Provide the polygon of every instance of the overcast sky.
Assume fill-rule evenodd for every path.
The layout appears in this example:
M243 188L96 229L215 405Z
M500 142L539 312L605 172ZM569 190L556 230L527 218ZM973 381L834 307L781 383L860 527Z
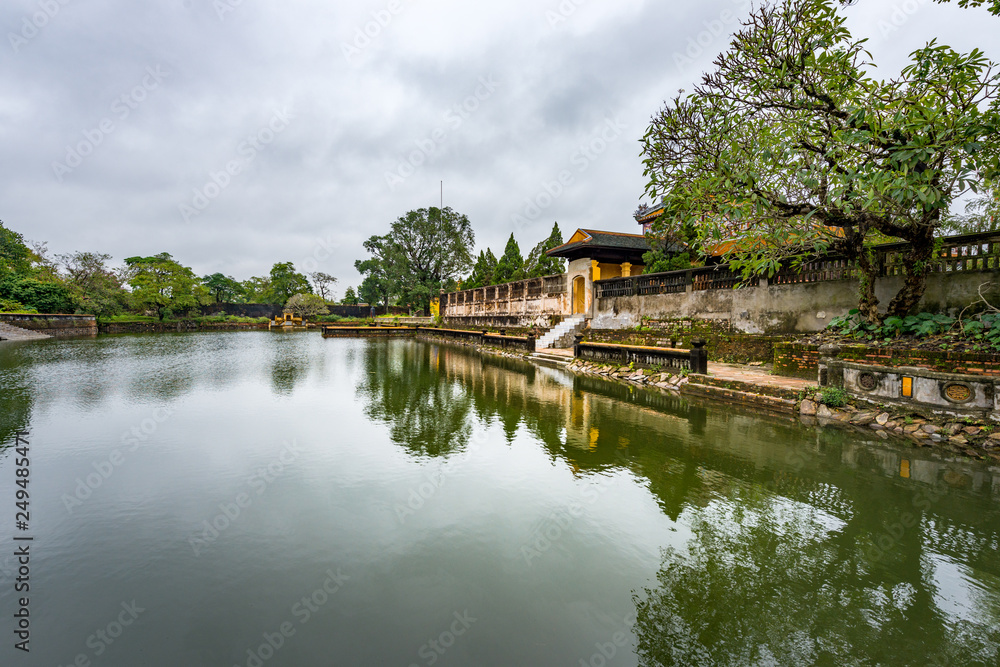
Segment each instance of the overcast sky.
M275 261L293 261L299 269L323 270L340 278L336 293L359 282L353 260L364 257L362 242L410 209L438 204L443 180L445 205L470 216L479 250L489 246L498 254L512 231L525 254L558 221L565 237L578 227L636 232L632 212L642 200L644 184L639 142L651 115L680 88L690 89L749 9L749 0L508 0L492 3L422 0L319 1L304 0L2 0L0 18L5 37L0 46L0 220L32 241L47 241L53 253L98 249L121 259L166 251L200 275L220 271L240 279L266 273ZM885 77L899 70L908 52L933 38L964 51L977 47L1000 62L1000 17L922 0L862 0L845 10L854 35L870 37L870 47Z

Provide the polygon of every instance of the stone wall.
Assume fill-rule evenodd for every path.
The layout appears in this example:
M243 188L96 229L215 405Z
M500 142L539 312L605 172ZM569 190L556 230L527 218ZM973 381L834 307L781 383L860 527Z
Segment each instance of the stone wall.
M0 321L16 327L46 334L55 337L91 336L98 334L98 328L95 316L91 315L37 314L0 313Z
M638 326L644 319L693 318L726 323L736 331L747 333L784 334L816 332L825 328L832 318L843 315L857 306L858 284L856 280L847 279L807 283L770 285L762 279L758 285L729 289L689 289L675 293L602 297L595 299L594 316L590 326L595 329L620 329ZM997 272L970 272L964 273L931 273L927 279L927 288L918 308L930 312L946 312L954 315L979 299L978 288ZM887 276L876 280L876 292L883 309L903 284L901 276ZM1000 300L1000 280L983 292L992 303Z
M668 319L664 320L645 320L641 328L621 329L592 329L586 333L586 339L591 341L651 346L690 348L693 339L699 338L705 341L705 347L711 360L732 363L770 362L774 360L773 349L776 344L787 341L787 337L745 334L734 330L728 321L719 321L688 319Z
M271 319L283 313L283 306L275 304L247 304L215 303L201 306L201 314L205 316L216 315L220 313L231 316L244 317L267 317ZM371 307L366 305L328 305L329 314L347 318L366 318L370 316ZM408 309L401 307L376 307L376 315L388 314L393 315L408 315Z
M825 373L820 374L821 382L845 390L855 398L877 404L885 403L927 409L936 414L961 417L1000 420L1000 384L995 378L955 373L943 373L914 367L904 368L855 363L838 359L823 359Z
M107 323L99 325L99 332L104 334L182 332L189 331L211 331L268 330L268 323L240 323L218 322L199 323L192 320L184 320L176 322L123 322Z
M906 367L921 368L933 371L1000 377L1000 354L930 350L908 350L852 345L842 347L838 359L864 364L891 367ZM813 379L817 378L819 355L818 346L789 342L774 344L774 370L776 374Z

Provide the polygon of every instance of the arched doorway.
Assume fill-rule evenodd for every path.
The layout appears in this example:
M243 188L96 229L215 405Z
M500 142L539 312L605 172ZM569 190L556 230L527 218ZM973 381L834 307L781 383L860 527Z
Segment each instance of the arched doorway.
M573 314L581 314L585 313L586 295L585 291L586 287L586 279L582 276L577 276L573 282Z

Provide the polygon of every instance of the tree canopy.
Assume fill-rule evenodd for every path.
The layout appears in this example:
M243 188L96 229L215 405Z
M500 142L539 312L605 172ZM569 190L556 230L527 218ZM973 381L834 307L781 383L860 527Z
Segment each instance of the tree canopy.
M233 278L220 273L216 273L209 276L204 276L201 280L202 284L207 288L214 301L220 303L233 303L238 301L243 291L241 284Z
M263 291L266 302L276 304L283 304L294 295L300 293L312 293L312 287L305 275L296 272L293 262L274 263L270 273L268 287Z
M304 319L312 319L329 313L325 299L319 295L306 293L299 293L291 297L285 304L285 309L299 315Z
M154 309L162 321L168 313L179 313L197 306L201 298L207 297L207 290L196 277L191 269L176 262L168 252L148 257L130 257L125 260L128 273L128 282L132 289L132 299L135 307Z
M505 251L498 261L493 276L495 284L500 284L512 281L521 280L524 276L524 260L522 256L518 245L512 232L506 244Z
M469 278L462 283L461 289L472 289L489 285L495 284L494 277L496 271L497 261L491 249L487 248L485 251L481 251L476 261Z
M547 251L563 244L563 237L556 221L549 236L534 246L525 261L524 277L531 278L563 273L565 269L565 259L547 256Z
M952 201L996 176L1000 151L1000 115L996 101L999 80L995 65L977 49L965 55L933 42L911 53L911 63L893 80L877 80L869 74L873 64L862 40L852 38L832 0L788 0L755 8L727 50L714 61L715 69L686 97L677 96L655 115L642 141L648 195L655 200L662 196L666 212L653 226L658 235L668 235L687 223L694 226L702 243L745 274L770 274L831 250L857 262L861 287L859 309L870 322L879 319L874 283L878 270L867 247L877 238L908 240L903 286L888 304L888 315L903 315L920 302L937 232Z
M5 227L2 220L0 220L0 279L9 274L25 275L30 272L31 264L31 252L25 243L22 235Z
M423 310L429 309L431 299L437 296L441 289L452 288L460 275L472 266L471 249L474 245L474 233L467 217L447 207L442 210L432 207L410 211L393 222L387 235L371 237L363 244L377 264L370 264L362 259L355 263L359 270L375 276L386 285L387 293L394 293L403 301Z

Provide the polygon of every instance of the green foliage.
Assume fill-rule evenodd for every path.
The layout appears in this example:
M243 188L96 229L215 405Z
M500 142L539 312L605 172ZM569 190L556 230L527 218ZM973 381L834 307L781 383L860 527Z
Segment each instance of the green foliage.
M18 302L29 309L33 309L41 313L72 313L76 311L76 303L68 289L63 285L51 282L45 282L34 279L10 274L0 282L0 298L13 302Z
M2 298L0 298L0 312L7 313L37 313L36 309L26 306L18 301Z
M986 6L989 12L995 15L1000 15L1000 0L958 0L958 5L964 8ZM940 3L950 2L952 0L935 0L935 2Z
M468 279L462 283L462 289L470 289L487 286L495 284L494 276L496 272L497 259L488 247L485 252L481 251L479 257L476 262Z
M847 404L848 398L848 394L841 388L827 386L820 389L818 396L819 402L830 407L842 407Z
M675 98L654 117L642 141L648 196L662 200L666 211L653 225L658 237L669 237L685 225L693 225L706 251L717 253L745 275L767 275L832 250L856 261L864 278L858 309L873 324L879 317L873 284L878 268L866 259L865 244L878 235L905 240L911 245L905 256L903 286L888 305L888 315L903 316L920 301L935 232L940 230L951 202L994 178L1000 169L1000 107L997 103L1000 75L980 49L964 55L934 41L910 54L910 64L894 78L876 78L864 40L853 38L831 0L784 0L756 5L730 47L690 95Z
M211 275L202 277L201 282L208 290L214 302L221 303L238 303L244 292L242 285L232 277L226 276L221 273L216 273Z
M192 270L176 262L168 252L148 257L129 257L125 261L132 293L133 306L138 309L155 309L161 321L176 312L183 312L198 305L200 299L207 296L207 290L195 276Z
M943 314L921 313L904 317L892 316L885 318L881 324L873 324L861 319L858 309L851 309L847 315L835 318L830 323L827 328L843 335L868 339L891 339L905 335L920 337L934 336L950 330L958 321L954 318ZM971 332L981 331L983 327L982 321L971 321L964 325Z
M254 276L240 283L240 292L242 296L241 302L246 303L266 303L269 296L270 288L270 278Z
M337 281L337 278L325 272L314 271L309 273L309 277L316 291L325 302L333 298L332 288Z
M357 305L359 302L358 298L352 286L348 286L346 290L345 289L345 294L341 302L342 304L347 305Z
M328 308L325 300L320 295L301 293L292 296L285 305L285 309L301 316L302 318L311 320L319 316L328 314Z
M293 295L301 293L312 293L312 287L305 275L296 272L292 261L283 263L275 263L270 272L268 285L264 292L264 302L274 304L285 304Z
M512 233L511 233L503 254L497 263L493 278L495 284L501 284L522 279L524 276L524 261L520 252L519 247Z
M24 242L23 235L6 228L0 219L0 280L10 275L26 275L30 273L31 267L31 252Z
M391 296L420 310L428 310L432 299L438 296L442 288L452 288L459 276L472 266L470 248L474 246L474 234L468 218L447 207L443 209L432 208L412 210L392 223L389 233L383 236L372 236L363 244L372 257L368 260L358 260L355 265L360 272L374 276L372 288L380 290L387 305Z
M121 276L106 265L112 257L106 253L88 252L76 252L58 256L65 270L65 284L77 302L81 311L101 317L113 315L123 312L128 306L129 295L123 286Z
M565 269L565 259L547 256L546 252L563 244L562 234L556 222L547 238L538 243L530 252L525 262L524 273L524 278L534 278L563 273Z

